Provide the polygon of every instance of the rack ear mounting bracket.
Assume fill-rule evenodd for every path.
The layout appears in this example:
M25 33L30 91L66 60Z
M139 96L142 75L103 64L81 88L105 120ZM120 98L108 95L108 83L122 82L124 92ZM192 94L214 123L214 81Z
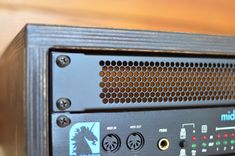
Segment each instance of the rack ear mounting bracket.
M0 145L6 156L89 156L152 155L166 156L173 155L185 156L189 155L194 156L223 155L234 154L235 142L234 124L235 100L235 37L148 31L106 29L74 27L39 25L27 25L17 36L0 58L0 88L5 91L0 94L0 102L2 106L0 113L0 118L7 118L7 122L0 120L0 125L4 125L1 130L0 137Z

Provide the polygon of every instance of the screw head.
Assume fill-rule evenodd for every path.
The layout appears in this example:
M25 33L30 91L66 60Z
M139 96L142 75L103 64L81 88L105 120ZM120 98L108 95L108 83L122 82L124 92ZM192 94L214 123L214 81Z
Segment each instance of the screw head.
M63 68L67 66L71 63L71 60L69 56L63 55L61 55L57 57L56 62L59 67Z
M57 125L62 128L66 127L71 124L71 119L64 115L62 115L58 117L57 120Z
M71 101L67 98L61 98L57 100L57 108L60 110L65 110L71 107Z

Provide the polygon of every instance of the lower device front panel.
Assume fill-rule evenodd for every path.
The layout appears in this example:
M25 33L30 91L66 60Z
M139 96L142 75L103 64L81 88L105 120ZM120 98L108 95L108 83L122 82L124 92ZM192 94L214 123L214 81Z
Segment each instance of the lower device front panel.
M231 155L235 155L235 108L231 107L224 108L217 108L173 110L166 110L127 112L119 112L87 113L72 113L56 113L52 114L52 122L51 120L52 134L51 143L53 156L110 156L181 156L200 156Z

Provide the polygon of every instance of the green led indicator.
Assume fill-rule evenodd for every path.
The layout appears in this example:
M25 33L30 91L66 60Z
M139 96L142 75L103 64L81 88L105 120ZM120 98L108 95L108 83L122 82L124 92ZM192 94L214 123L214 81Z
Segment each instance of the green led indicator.
M224 140L226 141L223 141L223 144L226 145L228 144L228 141Z
M198 146L196 144L192 144L192 148L196 148Z
M202 144L203 147L207 147L207 145L204 141Z
M218 146L222 144L221 143L220 141L216 141L216 145Z
M231 140L230 142L231 144L235 144L235 140Z

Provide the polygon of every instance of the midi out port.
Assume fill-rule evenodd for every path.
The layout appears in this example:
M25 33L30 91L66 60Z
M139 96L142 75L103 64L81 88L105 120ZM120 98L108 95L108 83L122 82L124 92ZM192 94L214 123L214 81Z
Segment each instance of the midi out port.
M144 138L142 134L137 132L133 133L131 133L128 137L126 143L129 150L133 152L139 151L144 145Z
M169 140L166 138L162 138L158 141L158 145L157 143L159 149L162 151L164 151L168 150L168 149L170 145Z

